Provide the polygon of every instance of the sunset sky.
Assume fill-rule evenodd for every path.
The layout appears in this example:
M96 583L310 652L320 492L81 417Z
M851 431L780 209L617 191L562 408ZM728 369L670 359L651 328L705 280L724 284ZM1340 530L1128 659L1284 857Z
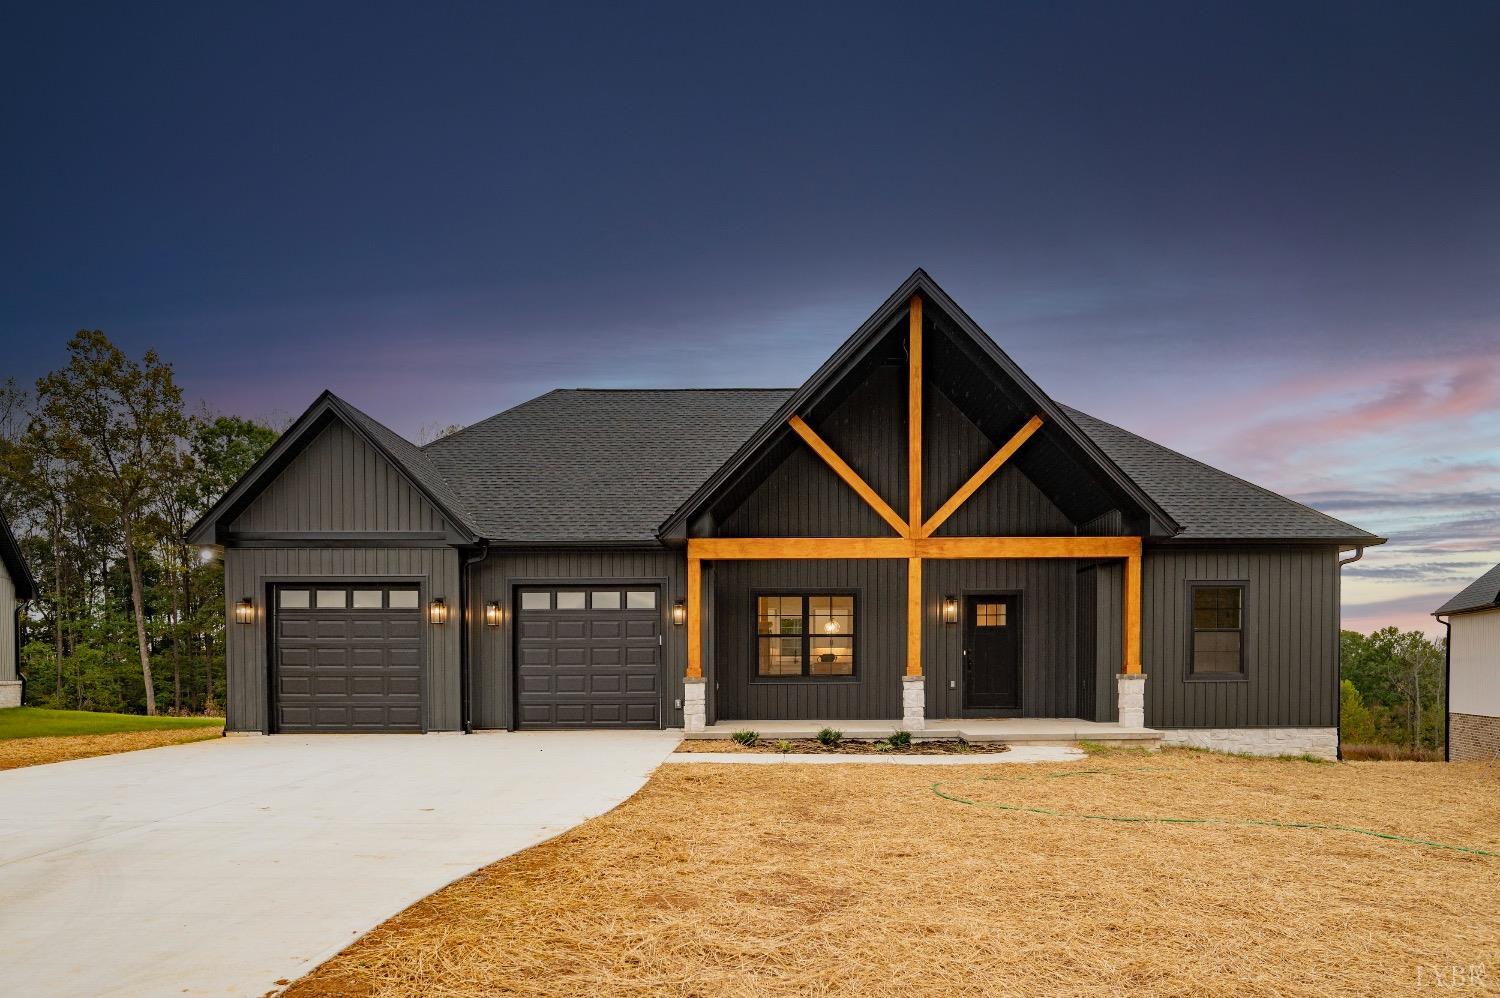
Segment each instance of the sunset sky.
M189 396L213 409L286 421L328 386L408 436L477 419L555 386L798 385L914 267L924 266L1053 397L1391 538L1345 571L1345 626L1433 627L1427 612L1500 558L1500 4L1141 3L953 6L683 5L332 4L27 6L10 10L0 41L0 318L5 374L27 382L63 361L64 341L78 327L102 328L134 354L152 346L174 363Z

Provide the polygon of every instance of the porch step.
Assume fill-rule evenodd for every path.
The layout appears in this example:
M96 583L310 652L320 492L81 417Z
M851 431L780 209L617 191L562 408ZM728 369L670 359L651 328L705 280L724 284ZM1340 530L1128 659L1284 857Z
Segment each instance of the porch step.
M1084 741L1129 744L1133 747L1154 748L1161 744L1162 732L1152 729L1122 727L1118 724L1067 718L1017 718L1013 719L969 719L936 721L921 731L912 733L913 740L951 740L960 738L971 743L1046 744L1068 744ZM847 739L882 739L901 729L900 723L892 720L792 721L758 721L723 721L710 726L704 731L691 733L690 737L702 739L727 739L739 730L755 730L764 739L811 739L823 728L835 728Z

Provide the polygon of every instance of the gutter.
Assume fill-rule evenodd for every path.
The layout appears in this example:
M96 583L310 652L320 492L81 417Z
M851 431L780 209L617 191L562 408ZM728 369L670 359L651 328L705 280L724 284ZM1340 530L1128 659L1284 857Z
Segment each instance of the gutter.
M473 734L472 705L472 671L470 659L470 630L472 625L469 595L469 569L484 560L489 552L489 541L481 541L478 552L461 562L459 576L460 634L460 711L461 731L466 734Z
M1335 706L1337 741L1336 757L1339 761L1343 761L1342 748L1342 696L1341 685L1343 677L1342 664L1342 642L1341 635L1336 635L1337 663L1337 672L1335 682ZM1357 546L1352 557L1339 559L1336 568L1340 569L1344 566L1361 560L1365 550L1364 546ZM1384 539L1379 539L1374 543L1383 543Z

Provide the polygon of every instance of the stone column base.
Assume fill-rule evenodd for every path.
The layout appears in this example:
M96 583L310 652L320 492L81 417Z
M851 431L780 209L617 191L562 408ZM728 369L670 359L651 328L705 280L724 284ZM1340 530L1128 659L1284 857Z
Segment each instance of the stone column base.
M686 678L684 692L684 729L689 732L701 732L706 730L706 680L702 678Z
M19 707L21 703L22 683L18 680L0 681L0 708Z
M1190 729L1162 729L1163 744L1258 756L1293 756L1308 755L1331 760L1338 756L1338 729L1330 727L1264 727L1266 728Z
M1118 722L1121 727L1136 729L1145 728L1144 694L1147 675L1143 674L1117 674L1117 694Z
M925 727L925 676L904 676L902 681L903 729L910 731L922 731Z

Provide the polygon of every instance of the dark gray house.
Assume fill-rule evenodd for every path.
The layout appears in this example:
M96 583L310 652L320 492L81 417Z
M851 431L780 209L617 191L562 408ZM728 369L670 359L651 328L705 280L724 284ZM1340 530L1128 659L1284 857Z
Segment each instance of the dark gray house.
M1383 539L1053 401L922 271L915 272L799 389L556 390L420 448L326 392L195 528L195 542L223 547L228 598L229 728L242 732L419 731L568 727L687 727L766 720L883 720L917 729L935 718L1072 718L1165 730L1167 740L1252 750L1333 752L1336 748L1340 555Z

